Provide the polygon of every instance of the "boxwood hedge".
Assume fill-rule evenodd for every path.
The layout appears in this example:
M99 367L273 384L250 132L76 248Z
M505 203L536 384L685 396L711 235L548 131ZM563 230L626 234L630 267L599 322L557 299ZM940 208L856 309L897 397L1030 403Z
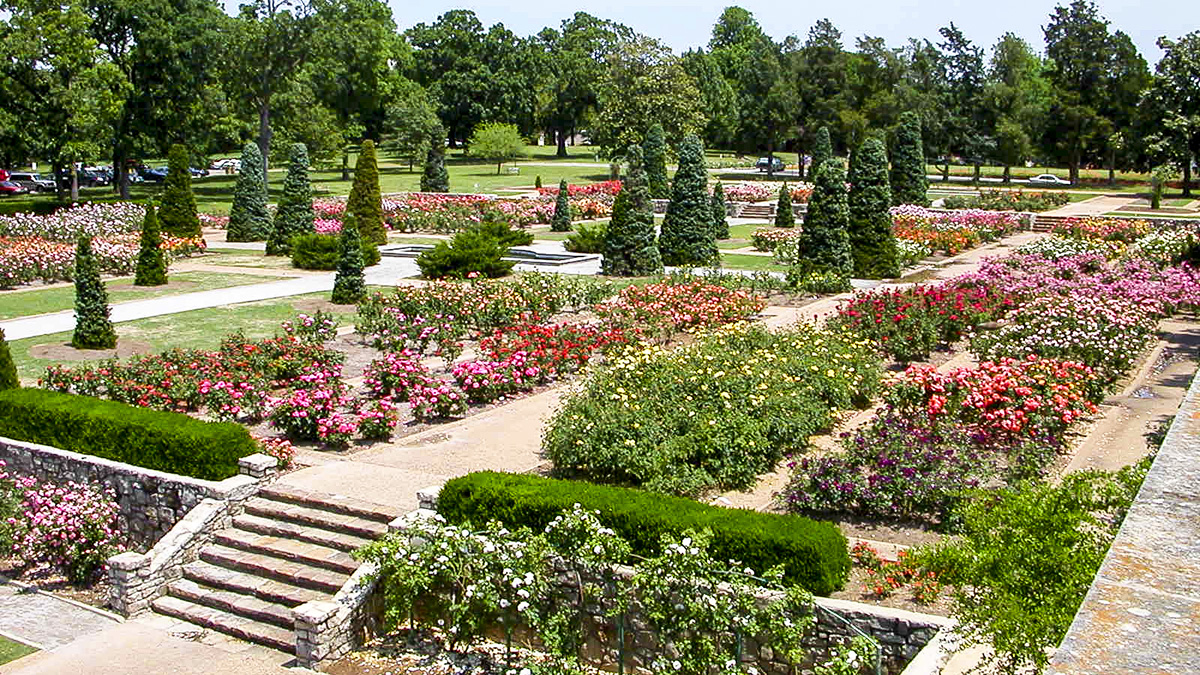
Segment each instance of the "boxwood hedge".
M780 515L706 505L692 500L626 488L497 472L476 472L447 482L440 493L438 510L450 523L482 525L494 519L509 527L527 526L539 532L560 513L577 503L588 509L599 511L601 521L631 543L634 553L645 556L659 553L662 535L710 529L714 558L737 560L759 572L782 564L787 581L797 583L816 595L826 595L843 587L851 566L845 537L831 524L791 515Z
M30 388L0 391L0 436L22 441L36 443L161 471L204 479L219 480L238 474L238 458L258 452L257 445L245 428L237 424L204 422L178 413L155 411L106 400Z

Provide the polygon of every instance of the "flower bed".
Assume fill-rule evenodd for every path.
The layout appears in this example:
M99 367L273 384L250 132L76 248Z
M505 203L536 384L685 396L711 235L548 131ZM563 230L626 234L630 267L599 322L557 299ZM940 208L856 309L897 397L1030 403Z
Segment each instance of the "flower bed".
M794 240L798 241L802 236L802 231L797 228L761 228L754 231L751 237L753 246L756 250L766 252L773 252L780 244Z
M956 209L965 208L1001 211L1027 211L1040 212L1066 205L1071 200L1065 191L1050 191L1046 192L1017 190L981 190L979 196L953 196L945 198L944 203L946 208Z
M596 311L603 319L616 327L641 328L665 338L678 331L696 328L712 327L745 319L765 308L766 300L743 290L736 290L699 281L678 284L667 282L627 287L613 300L597 306Z
M1020 228L1022 223L1020 214L976 209L956 210L951 211L932 209L911 205L892 207L893 230L897 238L916 242L951 255L957 254L986 242L994 241Z
M109 203L89 203L58 210L48 216L24 213L0 217L0 237L30 238L73 243L81 236L112 238L139 231L145 215L145 207L131 202L113 202Z
M773 201L777 199L782 183L743 182L741 183L723 183L722 185L726 200L730 202L754 202ZM801 182L797 183L788 183L792 204L807 203L811 197L813 186L807 183Z
M1148 234L1152 230L1149 221L1140 220L1090 217L1088 218L1070 219L1056 225L1053 229L1053 233L1066 237L1078 239L1100 240L1127 243L1131 243L1137 239Z
M612 180L582 185L568 184L567 189L568 197L577 197L604 195L615 197L622 189L623 183L619 180ZM557 186L538 188L538 194L545 196L557 196L560 190Z
M76 244L31 237L8 238L0 237L0 290L37 281L48 283L72 280L74 273ZM139 234L127 234L93 240L92 246L101 274L131 275L136 267L139 246ZM170 258L184 257L206 249L206 243L202 238L184 239L163 235L162 248Z

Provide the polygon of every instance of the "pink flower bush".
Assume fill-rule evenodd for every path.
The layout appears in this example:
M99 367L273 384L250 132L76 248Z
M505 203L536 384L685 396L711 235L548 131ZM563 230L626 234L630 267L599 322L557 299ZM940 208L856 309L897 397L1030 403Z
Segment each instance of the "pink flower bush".
M414 417L419 421L424 422L460 416L467 412L467 397L452 384L442 380L429 378L424 380L416 385L410 393L409 402Z

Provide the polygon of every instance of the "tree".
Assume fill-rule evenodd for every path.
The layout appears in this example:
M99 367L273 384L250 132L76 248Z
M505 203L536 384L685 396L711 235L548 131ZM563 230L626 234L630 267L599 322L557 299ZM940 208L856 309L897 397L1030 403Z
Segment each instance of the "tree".
M728 239L730 234L727 216L728 216L722 183L718 182L713 190L711 198L711 206L714 229L714 237L719 240Z
M1158 155L1170 158L1183 169L1183 195L1191 196L1192 163L1200 158L1200 31L1195 31L1175 41L1160 37L1158 44L1165 54L1156 67L1156 74L1145 96L1147 110L1156 128L1153 137Z
M816 147L820 141L820 128L825 127L825 142L828 149L824 156L832 156L832 146L828 141L828 128L839 123L842 111L849 106L850 91L847 80L850 70L840 31L828 19L822 19L811 28L805 41L797 52L793 54L791 72L796 85L799 98L798 109L802 113L798 123L802 130L801 137L807 140L813 160L809 172L816 170L818 151Z
M561 179L556 198L554 213L551 220L551 230L557 232L569 232L572 228L572 221L569 200L569 188L566 179Z
M651 201L641 147L635 144L630 146L626 154L628 170L624 185L614 202L613 215L605 234L602 270L604 274L612 276L645 276L661 273L663 267L661 255L656 240L653 206Z
M185 146L176 143L171 149L168 158L168 172L164 182L161 205L158 220L164 232L177 237L201 237L201 228L191 181L190 162L190 154Z
M996 158L1004 164L1004 181L1010 182L1010 166L1023 164L1035 155L1035 140L1040 137L1040 130L1045 126L1047 110L1050 104L1050 86L1043 74L1045 69L1041 59L1025 41L1013 34L1005 33L994 46L989 71L989 80L984 93L985 110L996 141Z
M354 215L347 210L339 238L339 256L331 302L335 304L355 304L363 299L366 293L362 244L357 223Z
M786 228L792 228L795 224L795 220L791 197L791 192L786 182L779 188L774 225L777 227Z
M682 67L693 79L701 94L703 110L707 119L702 136L707 147L732 148L737 141L738 124L740 114L738 108L738 94L731 82L722 74L720 62L714 54L706 53L702 50L692 50L685 53L681 59Z
M387 244L387 233L384 223L380 183L374 143L370 140L364 140L356 161L353 181L350 193L347 200L346 213L353 215L363 237L366 241L376 245Z
M848 232L853 256L855 276L862 278L893 278L899 276L900 271L897 244L892 230L891 205L891 193L888 180L888 167L886 150L882 141L873 137L867 139L854 155L849 176L851 186L848 198L849 218Z
M265 240L269 234L271 226L268 208L268 197L266 187L263 181L263 161L258 146L253 143L247 143L244 147L240 162L239 176L235 186L226 240L233 242Z
M779 46L764 35L739 48L744 54L736 75L739 91L738 108L739 112L738 147L746 152L765 145L768 158L774 158L774 153L791 136L795 120L795 112L799 104L795 87L784 70L784 57ZM768 174L774 174L774 167L768 164Z
M654 123L648 130L642 148L647 175L649 192L651 199L667 199L670 195L670 189L666 164L667 147L663 129L661 123Z
M11 389L20 388L20 383L19 378L4 331L1 327L0 330L0 391Z
M308 159L306 146L300 142L291 145L288 172L283 185L283 190L278 202L270 236L267 242L266 255L289 255L291 250L291 241L296 236L314 231L314 214L312 206L312 195L308 172Z
M445 166L445 151L444 147L445 135L444 129L438 123L427 140L427 153L420 188L421 192L442 193L449 192L449 179L447 170Z
M140 245L136 268L134 286L155 286L167 284L167 265L162 245L159 221L153 202L149 202L146 206L146 211L141 230Z
M816 168L814 187L808 206L801 236L801 245L806 257L819 268L849 276L853 269L851 247L847 230L849 223L845 171L837 161L825 161Z
M106 290L101 280L99 267L94 255L90 237L82 237L78 240L75 262L75 312L76 324L71 343L76 349L110 349L116 346L117 339L115 331L110 320L110 311Z
M823 126L818 129L813 146L811 167L814 177L816 171L823 162L833 157L833 153L828 126Z
M406 81L387 110L384 125L386 136L381 146L384 150L408 161L410 172L418 159L424 159L428 153L431 137L435 137L439 145L443 142L445 135L441 129L434 106L423 88L414 83Z
M712 214L707 189L707 174L702 143L696 135L688 135L679 148L679 165L672 184L671 198L663 223L659 246L664 264L683 266L701 266L717 264L719 259L712 221Z
M890 175L891 197L893 205L914 204L923 206L928 204L928 181L921 134L921 123L915 112L908 111L901 114L899 127L896 132Z
M525 142L515 124L485 123L476 127L468 142L470 154L476 157L497 162L497 176L501 173L503 162L524 155Z
M946 123L947 147L950 153L966 157L975 166L975 181L979 180L981 164L994 152L994 138L990 135L985 116L984 89L986 74L982 49L969 41L957 26L953 22L938 30L944 40L937 45L941 51L946 77Z

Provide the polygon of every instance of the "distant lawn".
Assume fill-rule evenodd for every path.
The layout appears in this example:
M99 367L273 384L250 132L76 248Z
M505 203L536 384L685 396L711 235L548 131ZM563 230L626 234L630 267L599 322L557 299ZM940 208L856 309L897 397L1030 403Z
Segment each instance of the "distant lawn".
M115 279L106 282L110 303L116 303L266 282L272 281L272 277L204 272L180 272L169 274L169 285L156 287L134 287L132 278ZM0 320L68 310L74 308L74 286L61 286L39 290L0 291Z
M37 649L21 643L2 637L0 637L0 664L8 663L38 651Z
M747 270L786 271L785 267L774 262L773 256L765 256L727 253L721 252L722 268Z

